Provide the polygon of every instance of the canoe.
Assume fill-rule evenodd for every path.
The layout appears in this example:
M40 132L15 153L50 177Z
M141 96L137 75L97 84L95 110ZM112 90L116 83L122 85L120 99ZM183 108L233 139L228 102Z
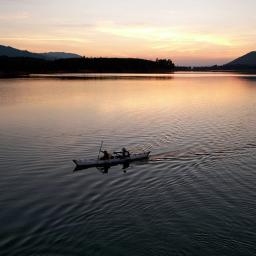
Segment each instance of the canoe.
M96 167L113 166L115 165L128 163L141 160L145 160L149 158L149 156L150 152L144 152L142 153L132 154L128 157L122 158L115 158L108 160L101 160L89 159L77 160L73 160L73 161L76 165L77 168L83 168Z

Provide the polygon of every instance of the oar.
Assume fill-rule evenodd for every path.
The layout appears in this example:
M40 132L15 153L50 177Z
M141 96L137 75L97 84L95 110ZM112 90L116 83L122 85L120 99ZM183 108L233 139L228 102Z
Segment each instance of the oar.
M100 155L103 144L103 141L101 141L101 145L98 156L98 161L100 156Z

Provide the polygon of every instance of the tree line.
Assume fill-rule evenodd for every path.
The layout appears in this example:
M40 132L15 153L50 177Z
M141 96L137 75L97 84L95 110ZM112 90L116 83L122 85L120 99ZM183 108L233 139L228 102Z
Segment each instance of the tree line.
M130 58L82 58L66 59L48 60L36 58L13 58L2 56L0 59L0 73L5 74L17 74L44 73L50 73L61 72L66 73L70 72L75 73L81 72L110 73L108 72L125 73L149 73L172 72L175 66L173 62L169 59L158 59L154 61L142 59Z

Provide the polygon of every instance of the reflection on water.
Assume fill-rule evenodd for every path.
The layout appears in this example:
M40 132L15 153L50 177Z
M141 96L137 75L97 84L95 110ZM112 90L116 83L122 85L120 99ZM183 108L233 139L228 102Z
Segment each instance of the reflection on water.
M54 254L65 255L121 255L255 255L255 227L256 141L256 82L253 76L222 74L194 74L170 75L171 79L163 79L156 76L128 79L127 75L119 79L85 79L20 79L0 80L0 169L2 173L0 181L0 225L0 251L5 255L45 255ZM94 168L73 173L72 159L97 158L100 140L104 140L106 149L112 152L125 146L132 151L151 150L153 155L148 162L131 163L128 169L122 165L100 170Z
M100 167L96 167L97 170L104 174L108 174L110 169L112 169L110 168L114 166L104 165L106 166ZM126 172L126 170L130 167L130 163L126 163L122 164L122 169L125 174ZM79 171L86 170L90 169L90 167L86 168L82 168L76 167L74 171L74 172ZM119 166L121 166L120 163Z

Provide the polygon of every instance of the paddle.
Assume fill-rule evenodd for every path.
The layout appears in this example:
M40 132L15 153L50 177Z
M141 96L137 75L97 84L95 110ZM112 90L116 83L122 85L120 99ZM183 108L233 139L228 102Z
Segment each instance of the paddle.
M101 144L98 156L98 161L100 156L100 155L103 144L103 141L101 141Z

